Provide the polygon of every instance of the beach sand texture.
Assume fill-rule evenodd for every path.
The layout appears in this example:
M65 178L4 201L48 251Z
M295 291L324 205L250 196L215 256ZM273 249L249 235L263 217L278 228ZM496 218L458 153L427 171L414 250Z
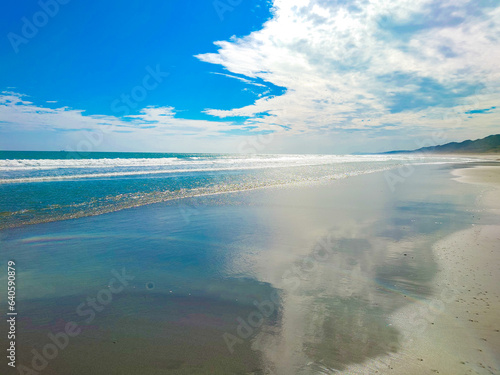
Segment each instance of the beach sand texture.
M407 306L393 315L393 323L403 334L402 350L390 356L367 362L361 366L353 366L345 373L366 374L404 374L408 375L427 374L500 374L500 368L500 223L500 166L478 166L471 168L462 168L451 171L457 181L478 186L477 213L492 214L487 225L472 224L470 228L456 232L437 242L432 248L439 266L439 271L434 282L434 296L420 304Z

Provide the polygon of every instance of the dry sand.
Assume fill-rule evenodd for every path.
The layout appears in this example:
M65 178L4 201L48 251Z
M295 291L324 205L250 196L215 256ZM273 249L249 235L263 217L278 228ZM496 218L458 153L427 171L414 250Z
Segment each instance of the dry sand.
M433 249L440 269L435 281L435 295L433 299L421 301L399 310L393 317L392 323L402 334L402 350L389 357L379 358L364 364L350 367L345 373L352 374L403 374L407 375L428 374L500 374L500 166L466 168L453 171L456 180L465 183L476 184L478 188L478 209L496 214L493 225L474 225L470 228L453 234L436 243Z

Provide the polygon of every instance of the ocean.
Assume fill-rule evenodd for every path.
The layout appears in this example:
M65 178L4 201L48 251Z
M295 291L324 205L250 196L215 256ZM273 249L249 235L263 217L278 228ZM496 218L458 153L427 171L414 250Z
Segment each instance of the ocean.
M183 198L302 183L316 183L385 170L410 164L441 164L472 161L468 158L446 157L425 157L418 155L251 155L225 154L130 153L99 152L89 153L64 152L0 151L0 228L96 215L148 204Z

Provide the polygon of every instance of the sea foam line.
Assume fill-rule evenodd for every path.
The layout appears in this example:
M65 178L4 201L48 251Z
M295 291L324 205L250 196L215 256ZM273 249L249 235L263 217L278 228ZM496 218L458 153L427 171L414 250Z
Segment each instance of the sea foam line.
M150 170L132 171L97 173L61 175L44 176L36 177L6 178L0 179L0 184L28 183L45 182L86 179L99 178L117 177L162 174L187 173L192 172L211 172L226 171L245 170L268 169L302 167L333 165L341 164L338 162L333 162L324 160L320 162L293 164L280 164L244 166L197 168L175 169ZM413 165L445 164L456 163L457 159L449 160L439 160L431 159L426 161L412 162ZM405 159L392 159L388 161L398 162L396 161L408 163L411 160ZM464 158L460 161L465 162L473 161ZM390 167L399 166L396 164L390 165ZM382 160L378 160L380 163Z
M0 171L16 171L62 169L101 168L124 167L151 167L193 165L220 165L277 164L289 163L294 165L316 163L331 163L333 164L355 162L367 162L414 161L422 158L421 156L413 155L390 156L384 155L285 155L281 156L261 155L249 157L211 158L186 159L178 158L120 158L112 159L108 158L98 159L10 159L0 160ZM457 158L449 158L439 158L441 159L456 160ZM429 159L434 159L437 157L426 157Z
M119 172L78 174L74 175L54 176L32 177L5 179L0 179L0 184L19 183L48 182L55 181L79 179L124 176L133 176L142 175L163 174L184 173L195 172L210 172L240 170L272 169L277 168L301 167L314 166L318 166L330 164L331 163L324 163L322 164L311 164L289 165L259 166L238 167L218 168L199 168L181 169L159 170L152 170Z

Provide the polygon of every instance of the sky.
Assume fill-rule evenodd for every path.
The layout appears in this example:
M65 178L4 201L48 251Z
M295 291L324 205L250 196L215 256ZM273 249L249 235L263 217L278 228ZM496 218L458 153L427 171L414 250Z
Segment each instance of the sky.
M287 153L366 153L402 149L411 149L467 139L476 139L500 132L500 2L492 0L172 0L84 2L77 0L25 0L4 3L0 22L0 150L23 150Z

